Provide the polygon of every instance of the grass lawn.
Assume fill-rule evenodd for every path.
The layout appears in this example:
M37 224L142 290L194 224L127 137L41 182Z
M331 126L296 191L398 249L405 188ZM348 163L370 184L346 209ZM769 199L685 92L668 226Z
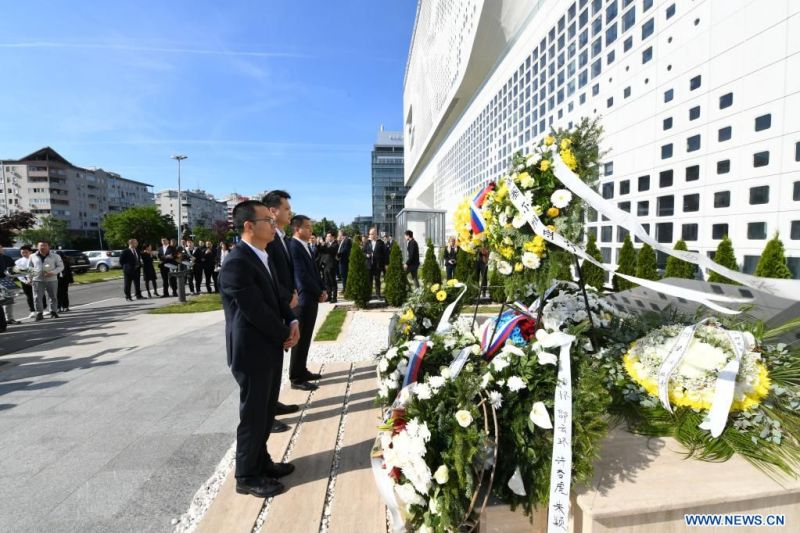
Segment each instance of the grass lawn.
M193 297L185 303L176 303L150 310L149 314L195 313L222 310L221 298L219 294L205 294L199 296Z
M337 339L340 333L348 311L344 308L336 307L328 313L324 322L319 329L314 339L316 341L333 341Z
M87 284L111 280L122 279L123 275L122 270L118 269L113 269L106 272L89 271L85 273L77 274L73 274L75 284Z

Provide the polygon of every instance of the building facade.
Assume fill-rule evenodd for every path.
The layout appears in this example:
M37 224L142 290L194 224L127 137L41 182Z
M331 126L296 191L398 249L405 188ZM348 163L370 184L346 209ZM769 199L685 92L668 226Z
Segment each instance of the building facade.
M403 132L385 131L381 125L377 139L371 154L372 194L372 221L376 226L379 232L394 235L396 215L403 209L407 188L404 184L404 165Z
M601 168L599 189L603 196L633 214L658 241L670 246L682 238L689 248L712 256L723 235L730 235L742 270L751 274L768 239L778 232L784 242L794 278L800 278L800 123L790 118L800 115L800 3L787 0L766 3L749 0L595 0L518 2L511 0L420 1L406 69L404 100L406 207L446 209L451 230L455 204L484 183L506 174L513 152L530 148L553 128L570 128L584 117L601 117L604 133L601 149L608 152ZM601 220L589 219L586 229L597 236L605 262L615 264L626 231Z
M226 201L218 201L211 195L201 190L181 191L181 227L191 229L197 227L211 227L214 221L228 220L228 207ZM173 189L166 189L155 194L155 203L161 215L170 215L176 222L178 218L178 191Z
M119 175L98 169L83 168L72 164L50 147L45 147L18 160L3 162L0 177L4 182L2 202L8 212L29 211L38 217L49 216L65 221L70 231L88 233L98 231L102 219L108 212L135 205L152 205L152 194L147 190L150 185L123 178ZM121 189L126 193L120 198Z

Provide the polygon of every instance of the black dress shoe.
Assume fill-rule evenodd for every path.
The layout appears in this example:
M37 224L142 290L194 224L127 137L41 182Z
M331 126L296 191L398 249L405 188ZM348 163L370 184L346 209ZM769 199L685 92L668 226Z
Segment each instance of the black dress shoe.
M262 472L263 475L268 478L278 478L283 477L290 474L295 470L295 466L290 463L274 463L274 462L264 468Z
M318 385L304 381L291 381L291 388L293 389L307 391L314 391L318 389Z
M272 425L271 432L272 433L279 433L287 431L290 429L290 426L279 420L275 419Z
M237 480L236 487L236 492L240 494L248 494L262 498L268 498L282 493L286 491L285 485L273 479L261 478L254 481L241 481Z
M59 318L59 315L57 313L53 312L52 311L49 315L50 318Z
M42 313L38 313L35 318L35 321L39 321L43 320L43 315Z
M283 404L280 402L278 402L276 408L276 415L284 415L293 413L299 411L299 406L295 404Z
M321 379L321 374L317 373L313 373L309 371L306 371L305 376L305 380L308 381L313 381Z
M126 301L132 301L134 300L130 297L126 297L126 299L125 297Z

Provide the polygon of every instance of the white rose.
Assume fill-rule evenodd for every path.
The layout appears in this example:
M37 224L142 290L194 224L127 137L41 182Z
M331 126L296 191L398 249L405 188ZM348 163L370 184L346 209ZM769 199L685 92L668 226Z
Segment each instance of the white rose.
M560 209L564 208L571 202L572 198L572 194L569 190L563 189L559 189L554 192L551 196L551 202L553 206Z
M537 269L540 267L541 263L539 256L531 252L524 252L521 261L524 267L531 269Z
M518 376L511 376L508 380L507 384L509 389L513 392L520 390L527 387L524 381Z
M526 222L525 218L520 214L518 214L513 217L512 221L512 225L513 227L518 229L524 226Z
M449 368L446 367L441 370L441 376L445 379L450 379L451 377L451 373Z
M479 355L482 353L481 349L479 345L475 344L474 346L473 344L471 351L473 355Z
M512 267L508 262L500 260L497 266L497 268L498 272L503 275L510 275L512 271Z
M449 471L447 465L440 465L437 469L433 475L434 480L439 484L442 485L447 483L449 479Z
M455 417L459 425L464 428L468 427L472 423L473 419L469 411L464 410L460 410L455 413Z
M535 425L545 429L552 429L552 424L548 412L543 402L535 402L533 405L529 416L531 420Z
M441 376L433 376L428 379L429 386L435 391L438 391L445 383L445 379Z

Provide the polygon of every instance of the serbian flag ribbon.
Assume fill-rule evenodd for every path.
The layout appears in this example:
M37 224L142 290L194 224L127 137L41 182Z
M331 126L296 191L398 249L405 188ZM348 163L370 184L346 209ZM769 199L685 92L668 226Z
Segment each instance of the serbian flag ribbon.
M490 324L494 323L494 327L489 326L482 331L481 346L483 352L487 358L491 358L496 352L507 340L518 323L526 317L513 310L503 312L497 321L491 321ZM494 331L494 339L491 338Z
M427 340L427 339L419 341L416 347L411 354L403 384L403 388L407 387L410 384L416 382L422 362L428 347Z
M489 193L494 189L494 182L490 182L477 193L470 205L470 221L473 234L478 234L483 232L487 226L481 214L481 210Z

